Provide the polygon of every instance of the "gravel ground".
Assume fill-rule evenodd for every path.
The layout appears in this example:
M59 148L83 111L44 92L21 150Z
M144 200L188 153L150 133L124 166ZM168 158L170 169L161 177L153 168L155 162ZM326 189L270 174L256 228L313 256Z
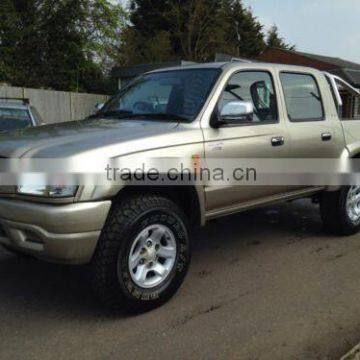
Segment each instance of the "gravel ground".
M188 276L178 295L169 303L158 310L139 316L108 312L91 295L86 276L86 268L57 266L14 256L0 249L0 359L148 359L294 359L338 359L360 341L360 235L347 238L338 238L325 235L322 229L317 207L308 201L299 201L232 216L211 222L206 228L198 230L193 237L194 248L192 265Z

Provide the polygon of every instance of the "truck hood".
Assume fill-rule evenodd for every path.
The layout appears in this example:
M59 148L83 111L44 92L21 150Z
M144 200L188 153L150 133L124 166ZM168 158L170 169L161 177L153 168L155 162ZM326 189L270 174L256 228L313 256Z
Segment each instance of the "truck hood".
M67 157L94 151L98 149L104 149L109 157L121 155L119 151L123 154L146 149L144 138L155 137L158 139L158 143L164 145L161 138L172 132L177 132L178 123L164 121L142 120L133 119L129 120L105 119L86 119L86 120L36 127L0 135L0 157L11 158L29 157L46 158L54 158ZM154 143L150 141L149 146L153 147ZM123 144L121 149L118 148L119 144Z

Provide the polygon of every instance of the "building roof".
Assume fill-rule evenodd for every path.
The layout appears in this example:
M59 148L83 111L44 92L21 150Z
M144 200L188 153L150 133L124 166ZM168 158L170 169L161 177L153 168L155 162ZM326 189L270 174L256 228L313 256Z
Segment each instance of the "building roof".
M264 51L264 53L259 56L259 60L272 61L274 58L278 63L283 61L288 64L293 63L297 65L303 65L315 67L321 70L330 72L338 75L348 82L357 87L360 87L360 64L342 59L342 58L326 56L303 52L276 48L271 48Z
M297 52L298 54L324 62L333 65L334 67L333 73L337 73L343 78L355 86L360 87L360 64L359 64L335 57L331 57L319 55L300 52Z
M356 70L348 69L343 71L347 74L347 76L351 77L354 81L355 82L358 84L360 84L360 70Z
M335 66L343 68L355 69L360 70L360 64L359 64L342 59L343 58L325 56L321 55L314 54L302 52L294 51L295 53L321 61L331 64L335 65Z

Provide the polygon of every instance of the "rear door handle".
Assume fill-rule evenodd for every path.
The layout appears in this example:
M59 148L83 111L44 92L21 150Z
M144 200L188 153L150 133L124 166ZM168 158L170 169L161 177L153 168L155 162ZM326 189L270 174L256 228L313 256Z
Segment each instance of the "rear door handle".
M322 141L330 141L332 138L332 134L330 133L322 133L321 137Z
M279 136L277 137L273 137L271 140L271 145L275 147L284 145L285 141L284 137L283 136Z

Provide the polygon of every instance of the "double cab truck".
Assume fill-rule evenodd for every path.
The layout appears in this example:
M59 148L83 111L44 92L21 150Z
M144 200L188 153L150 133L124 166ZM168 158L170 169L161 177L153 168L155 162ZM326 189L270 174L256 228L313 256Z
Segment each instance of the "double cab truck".
M0 138L0 159L45 159L66 158L81 163L91 162L97 158L121 159L133 162L145 156L154 158L221 159L254 158L282 159L311 158L325 159L356 158L360 156L360 125L359 92L340 78L311 68L263 63L232 63L203 64L153 71L140 76L106 103L96 115L81 121L31 128L19 134L10 133ZM94 289L103 302L112 307L138 311L153 309L170 299L182 284L190 263L190 234L193 226L204 226L209 220L269 204L301 198L316 198L320 204L321 216L326 230L342 235L354 234L360 230L360 186L349 185L243 186L236 184L224 184L213 186L202 184L131 185L110 183L99 185L60 186L27 184L0 187L0 243L10 251L27 254L51 262L88 265Z

